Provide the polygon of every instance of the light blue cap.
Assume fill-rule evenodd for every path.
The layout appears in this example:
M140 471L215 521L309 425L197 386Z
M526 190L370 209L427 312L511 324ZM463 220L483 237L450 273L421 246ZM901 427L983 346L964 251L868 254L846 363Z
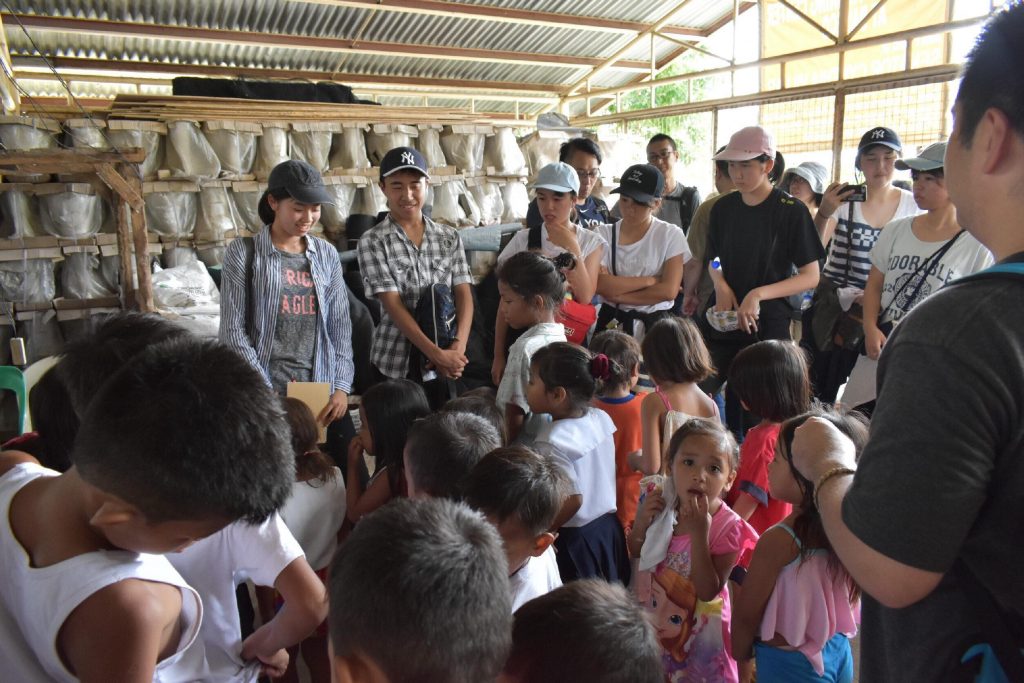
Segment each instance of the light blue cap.
M541 168L532 186L535 189L547 189L552 191L565 193L570 192L579 193L579 179L576 170L565 162L554 162Z

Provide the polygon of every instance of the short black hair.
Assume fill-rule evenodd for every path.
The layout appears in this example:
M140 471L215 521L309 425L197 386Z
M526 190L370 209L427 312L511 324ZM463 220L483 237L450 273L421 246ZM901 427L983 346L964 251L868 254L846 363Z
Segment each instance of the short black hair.
M504 445L508 439L504 417L501 410L497 405L495 398L494 390L487 387L480 387L448 401L441 408L441 412L456 412L472 414L483 418L497 430L501 439L501 444ZM481 389L487 390L490 394L472 393Z
M547 310L553 310L559 306L565 296L566 280L561 268L574 268L576 264L575 259L571 254L566 253L553 260L535 252L523 251L513 255L498 265L497 278L519 295L528 300L535 296L540 296Z
M931 175L938 178L944 178L944 166L927 170L921 170L911 169L911 177L914 182L922 175Z
M1024 42L1024 5L1016 3L995 14L983 29L966 60L956 101L959 106L957 117L959 143L969 148L977 126L985 111L992 108L1002 111L1018 136L1024 136L1024 61L1020 47Z
M779 423L808 411L811 405L812 393L806 352L794 342L778 340L765 340L748 346L737 354L729 369L729 383L738 398L744 402L752 413L771 422Z
M448 411L434 414L415 422L409 430L405 448L405 457L409 470L406 475L414 482L417 491L422 491L432 497L459 499L458 484L475 465L489 452L501 446L501 435L485 418L462 412Z
M641 345L643 358L647 372L658 381L669 381L679 383L700 382L708 378L715 372L710 353L697 326L691 319L670 316L655 322L645 334Z
M84 413L71 457L83 480L134 505L151 522L218 519L228 522L240 520L259 524L282 505L291 491L295 470L288 427L281 405L260 372L229 347L218 342L187 337L158 343L133 357L103 385Z
M463 479L461 488L465 502L475 509L495 518L498 523L511 519L517 520L530 535L536 536L550 529L570 490L568 475L553 459L542 456L525 446L515 445L494 450L484 456Z
M596 392L601 386L601 379L595 374L594 357L589 351L577 345L566 342L555 342L543 347L535 352L531 360L531 370L536 369L539 378L550 391L560 386L565 390L573 408L577 410L584 409L593 399ZM609 359L609 374L620 372L615 362Z
M714 160L715 165L718 172L727 176L728 176L728 166L729 162L726 160ZM716 156L725 150L727 146L724 145L716 150L715 155Z
M482 516L461 503L440 499L420 500L396 499L363 518L336 553L329 574L329 629L335 656L348 657L356 653L373 661L391 681L415 681L419 683L476 683L495 680L510 648L512 615L507 560L498 532Z
M624 587L597 579L584 579L569 583L526 603L516 611L512 635L512 650L503 670L517 679L531 683L562 683L566 681L587 681L591 683L661 683L665 676L655 631L640 607Z
M559 162L567 163L573 152L577 151L585 153L596 157L599 166L603 160L602 152L596 142L588 138L581 137L577 137L568 140L561 145L559 149Z
M429 403L422 386L404 378L387 380L371 386L362 396L360 407L373 443L375 461L378 468L386 467L390 490L397 495L400 489L401 473L403 469L403 454L409 430L413 423L431 413Z
M83 414L99 388L131 358L148 347L166 340L191 337L187 330L157 315L126 311L107 315L92 316L87 320L85 328L77 339L67 344L57 363L45 374L29 393L29 408L34 428L39 433L41 450L37 455L44 466L63 472L71 467L73 446Z
M669 135L662 133L658 133L651 137L647 144L647 146L663 142L668 142L670 145L673 151L678 151L676 140Z
M604 390L611 389L628 388L633 370L640 363L641 349L635 338L619 330L604 330L594 336L589 347L594 353L603 353L616 363L616 368L610 372L608 378L604 383Z

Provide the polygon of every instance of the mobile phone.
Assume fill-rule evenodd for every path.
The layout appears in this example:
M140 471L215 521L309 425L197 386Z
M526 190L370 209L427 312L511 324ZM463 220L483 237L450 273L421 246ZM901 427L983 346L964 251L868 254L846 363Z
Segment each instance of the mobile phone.
M863 184L859 185L848 185L850 184L844 186L842 192L853 190L849 194L845 196L844 201L862 202L866 201L866 185Z

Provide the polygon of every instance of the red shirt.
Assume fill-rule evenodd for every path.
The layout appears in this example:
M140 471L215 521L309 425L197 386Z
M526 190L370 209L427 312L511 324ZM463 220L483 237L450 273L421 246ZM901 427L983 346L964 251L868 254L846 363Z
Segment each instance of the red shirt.
M775 447L781 427L779 423L760 424L749 430L740 448L740 466L734 483L726 497L726 503L733 507L740 493L746 493L756 500L758 505L747 522L760 534L792 513L792 505L769 496L768 466L774 458Z
M616 493L617 515L624 529L632 525L637 512L639 493L639 482L643 474L630 468L627 460L628 454L642 449L642 426L641 411L642 397L631 392L627 397L615 398L599 397L594 400L594 405L608 414L616 428L613 438L615 449L616 471Z

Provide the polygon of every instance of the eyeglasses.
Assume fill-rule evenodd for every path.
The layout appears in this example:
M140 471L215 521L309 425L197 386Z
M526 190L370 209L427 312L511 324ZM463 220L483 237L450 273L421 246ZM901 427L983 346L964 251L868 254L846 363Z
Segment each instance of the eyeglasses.
M575 169L580 179L588 178L594 180L600 177L600 170L598 169L588 171L580 169Z
M660 160L668 160L673 156L674 152L670 150L655 154L648 154L647 158L649 162L654 162Z

